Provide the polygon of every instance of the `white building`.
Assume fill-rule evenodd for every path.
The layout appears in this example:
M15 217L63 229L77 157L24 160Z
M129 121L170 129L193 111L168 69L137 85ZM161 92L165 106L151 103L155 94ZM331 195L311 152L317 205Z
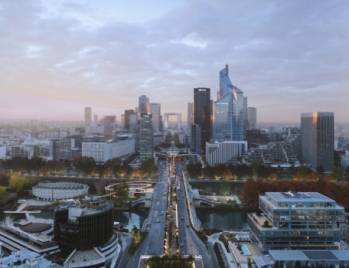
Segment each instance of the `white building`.
M116 141L96 142L82 142L82 157L90 157L94 159L97 163L103 163L111 159L125 156L131 154L135 152L135 139L130 137L124 139L120 139Z
M32 194L37 198L43 200L58 200L75 198L80 196L84 196L88 194L89 187L84 184L72 182L44 182L36 185L32 187Z
M211 166L215 166L219 164L225 164L227 163L235 160L242 155L247 152L247 141L222 141L224 142L206 143L206 160L208 165Z

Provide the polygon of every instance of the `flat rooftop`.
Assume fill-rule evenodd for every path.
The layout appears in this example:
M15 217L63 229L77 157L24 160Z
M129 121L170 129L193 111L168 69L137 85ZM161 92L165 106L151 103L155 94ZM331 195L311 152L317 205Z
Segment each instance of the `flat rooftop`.
M269 250L268 254L269 254L274 261L315 261L319 262L322 261L349 262L349 250Z
M320 193L316 192L267 192L266 191L265 196L277 202L327 202L331 203L335 202L334 200Z

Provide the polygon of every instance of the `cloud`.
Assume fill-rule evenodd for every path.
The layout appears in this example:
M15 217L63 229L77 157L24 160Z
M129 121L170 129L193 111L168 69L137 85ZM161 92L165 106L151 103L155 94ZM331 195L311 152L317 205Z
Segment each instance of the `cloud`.
M171 112L178 111L185 113L186 103L192 101L193 88L199 86L211 86L213 99L218 85L218 72L225 64L229 64L233 83L240 87L249 98L249 103L258 108L259 118L263 121L299 121L299 113L312 110L326 110L336 112L336 118L341 121L347 120L346 116L349 97L349 57L347 50L349 43L349 2L318 0L316 5L307 1L231 1L187 0L166 6L163 2L150 1L148 5L157 7L156 16L151 14L142 1L122 6L104 1L93 3L89 1L25 1L20 3L8 0L1 3L0 14L0 36L0 59L2 63L0 67L0 113L9 117L10 105L17 105L16 117L80 119L82 106L92 105L96 111L114 114L135 106L139 95L146 94L155 102L161 102L163 111ZM44 112L35 103L35 98L51 103L52 108Z

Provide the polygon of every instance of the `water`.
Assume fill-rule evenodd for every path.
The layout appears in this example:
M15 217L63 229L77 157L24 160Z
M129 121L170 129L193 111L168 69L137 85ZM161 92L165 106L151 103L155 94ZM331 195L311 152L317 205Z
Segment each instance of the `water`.
M120 222L120 223L122 226L130 231L135 227L136 227L139 229L141 228L144 221L146 219L147 213L143 213L141 212L137 213L133 212L128 212L114 211L114 221Z
M233 230L238 231L247 229L247 221L245 212L233 212L229 211L215 212L209 212L204 209L197 209L197 215L201 222L204 229L210 229L229 230Z

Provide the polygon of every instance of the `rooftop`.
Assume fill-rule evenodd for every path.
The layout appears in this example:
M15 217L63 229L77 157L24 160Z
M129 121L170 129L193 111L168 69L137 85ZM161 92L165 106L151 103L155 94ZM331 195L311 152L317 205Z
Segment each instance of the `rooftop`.
M344 261L349 262L349 250L270 250L268 253L274 261L329 261Z
M320 193L316 192L267 192L266 191L265 196L272 199L277 202L332 202L330 203L335 202L334 200Z

